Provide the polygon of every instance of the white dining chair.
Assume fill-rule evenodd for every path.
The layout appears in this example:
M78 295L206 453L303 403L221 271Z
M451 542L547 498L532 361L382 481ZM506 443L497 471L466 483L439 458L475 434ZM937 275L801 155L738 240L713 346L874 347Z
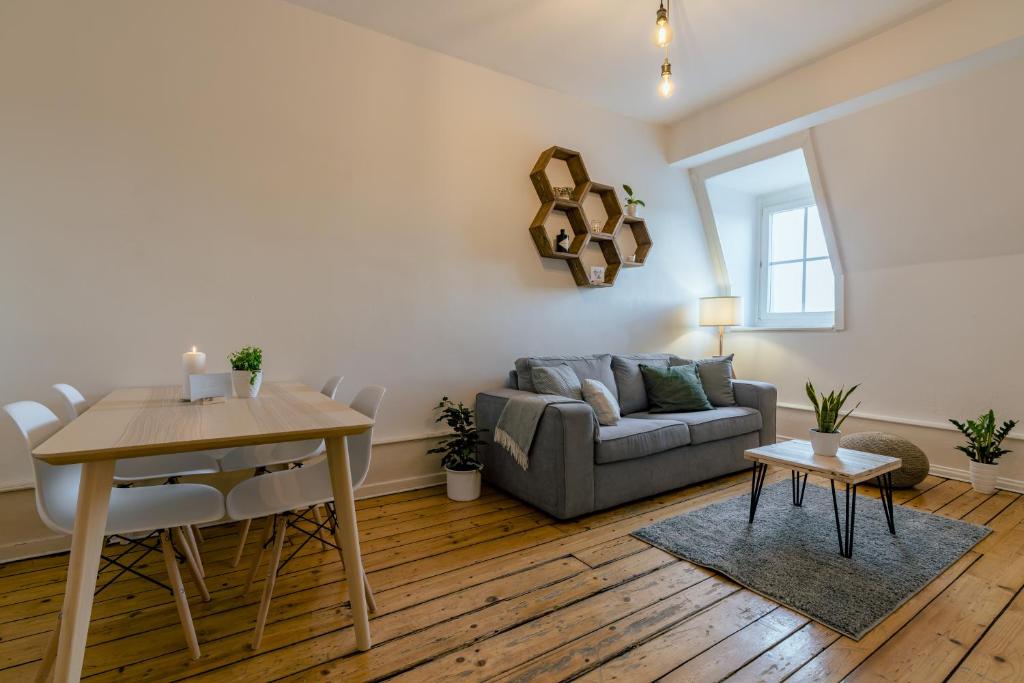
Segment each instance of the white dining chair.
M224 516L224 497L216 488L198 484L176 484L133 488L112 487L104 536L130 545L111 557L104 555L99 574L110 568L119 570L95 590L98 594L127 572L170 590L174 598L187 645L194 659L200 657L200 650L178 564L178 554L182 557L203 600L209 602L210 596L183 530L188 525L217 521ZM60 420L48 407L36 402L23 401L5 405L3 410L13 421L22 435L25 453L33 465L37 511L43 522L53 531L66 535L73 535L81 472L80 464L53 466L31 456L32 450L63 427ZM136 567L143 557L158 550L162 552L170 586L140 572ZM39 680L45 680L56 656L60 625L60 619L43 659ZM123 558L136 549L142 550L142 555L129 561Z
M229 519L248 520L265 517L267 521L261 542L254 556L244 593L250 590L267 547L272 547L252 648L259 649L278 572L313 538L322 539L319 532L328 526L333 533L333 542L326 543L336 549L344 567L344 559L338 539L336 515L328 462L324 460L310 466L269 473L243 481L228 493L226 504ZM362 434L345 437L354 489L362 485L368 473L372 456L372 428ZM352 401L351 408L375 420L385 392L384 387L370 386L361 390ZM294 529L306 537L284 561L280 560L287 529ZM305 516L307 512L324 503L329 513L327 520L318 522ZM372 591L364 572L363 585L370 611L377 611ZM299 522L315 527L312 532ZM359 590L349 585L349 590Z
M227 449L186 452L118 460L115 466L114 480L118 485L129 486L135 482L160 480L175 484L180 477L199 475L217 474L220 470L218 460L228 453ZM82 392L70 384L60 383L52 386L57 393L60 407L65 423L70 423L90 407ZM189 526L184 532L193 552L201 574L205 575L199 544L202 539L202 535L198 528Z
M252 470L257 477L268 472L267 468L275 466L301 465L325 453L325 444L323 439L313 439L272 444L258 445L231 449L219 461L221 472ZM251 518L241 522L236 550L232 563L232 567L237 567L240 562L251 526ZM336 375L327 380L321 390L322 394L334 400L344 376ZM322 521L318 506L312 512L318 523Z

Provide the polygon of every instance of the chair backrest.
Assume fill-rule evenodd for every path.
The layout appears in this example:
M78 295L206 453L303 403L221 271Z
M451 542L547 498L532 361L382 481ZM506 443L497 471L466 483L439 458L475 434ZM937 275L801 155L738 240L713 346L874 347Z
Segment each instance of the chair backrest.
M34 474L37 510L43 522L54 531L65 534L71 533L71 528L54 520L73 520L78 494L81 466L76 464L58 466L50 465L32 456L33 449L62 428L61 420L46 406L34 401L21 401L4 406L4 411L15 423L23 438L25 456L32 461Z
M344 378L343 376L335 375L327 380L323 386L321 393L332 400L336 398L337 391Z
M65 423L69 423L76 418L88 408L88 404L84 396L74 387L68 384L56 384L52 387L57 393L60 399L59 403L62 414L61 416Z
M353 488L358 488L365 480L369 470L372 454L372 436L373 428L362 434L346 437L348 451L353 484ZM369 386L362 389L354 398L350 405L351 408L375 420L386 390L379 386Z

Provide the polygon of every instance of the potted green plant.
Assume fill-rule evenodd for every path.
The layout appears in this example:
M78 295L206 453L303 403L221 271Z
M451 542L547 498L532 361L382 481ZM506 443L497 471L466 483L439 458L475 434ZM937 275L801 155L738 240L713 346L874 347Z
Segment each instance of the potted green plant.
M647 207L644 201L634 196L634 192L630 185L626 184L623 184L623 189L627 196L625 204L626 204L626 214L631 217L636 217L638 213L638 207Z
M232 369L232 382L235 394L238 398L254 398L258 395L262 381L262 349L254 346L246 346L230 355L228 359Z
M834 457L837 453L841 436L840 427L848 416L859 407L860 402L844 415L840 415L843 406L851 394L857 389L859 385L855 385L848 390L841 388L837 391L833 390L827 395L817 392L812 383L808 379L805 389L814 409L816 420L816 428L810 429L810 439L814 455Z
M970 458L970 475L973 488L980 493L990 494L995 492L998 474L998 458L1013 451L1001 448L1001 443L1017 424L1016 420L1005 421L998 429L993 409L974 420L968 419L963 423L954 419L949 420L967 439L968 444L955 447Z
M446 424L454 433L442 439L438 446L429 450L430 454L441 453L442 457L441 463L446 473L447 495L451 500L460 501L474 500L480 496L481 477L480 472L483 466L476 456L479 442L479 433L474 423L474 412L462 403L454 403L445 395L434 410L441 411L435 422Z

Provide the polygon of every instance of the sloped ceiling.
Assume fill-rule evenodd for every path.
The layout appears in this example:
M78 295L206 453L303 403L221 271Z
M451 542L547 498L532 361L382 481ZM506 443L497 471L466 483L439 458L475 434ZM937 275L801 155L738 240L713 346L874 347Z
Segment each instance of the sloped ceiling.
M1016 58L921 92L915 93L815 128L817 155L832 209L846 270L852 271L1024 253L1024 192L1021 187L1021 167L1024 162L1024 86L1024 58ZM1018 296L1020 292L992 292L993 296Z
M675 39L669 49L678 91L667 101L655 94L663 54L651 41L656 0L287 0L361 26L543 86L579 97L597 106L646 121L666 123L887 28L942 2L931 0L672 0L671 5Z

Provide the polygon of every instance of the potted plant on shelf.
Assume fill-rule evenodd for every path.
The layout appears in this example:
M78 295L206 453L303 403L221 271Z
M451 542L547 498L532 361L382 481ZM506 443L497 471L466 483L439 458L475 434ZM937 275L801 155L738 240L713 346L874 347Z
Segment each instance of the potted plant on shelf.
M631 217L636 217L638 212L637 207L647 207L644 201L634 196L634 192L630 185L626 184L623 184L623 189L627 196L626 203L626 214Z
M453 434L443 439L437 447L429 450L429 454L442 453L442 464L446 473L447 494L450 499L456 501L468 501L477 499L480 494L481 477L480 472L483 466L477 458L477 450L479 442L479 433L474 424L474 412L462 403L454 403L445 395L435 408L441 412L435 422L443 422L453 430Z
M837 453L841 436L840 428L845 420L860 404L860 402L844 415L840 416L840 412L847 399L860 385L855 385L850 389L846 391L842 388L837 391L832 391L827 395L817 393L812 383L808 379L805 389L814 409L817 427L810 429L810 439L814 455L834 457Z
M232 368L232 382L235 394L239 398L257 398L262 381L262 349L254 346L246 346L230 355L228 359Z
M997 429L994 411L990 410L975 420L967 419L965 423L952 419L948 420L967 438L968 444L955 447L970 458L970 475L973 488L980 493L990 494L995 492L998 473L998 458L1013 451L1001 448L1001 443L1017 424L1016 420L1007 420Z

